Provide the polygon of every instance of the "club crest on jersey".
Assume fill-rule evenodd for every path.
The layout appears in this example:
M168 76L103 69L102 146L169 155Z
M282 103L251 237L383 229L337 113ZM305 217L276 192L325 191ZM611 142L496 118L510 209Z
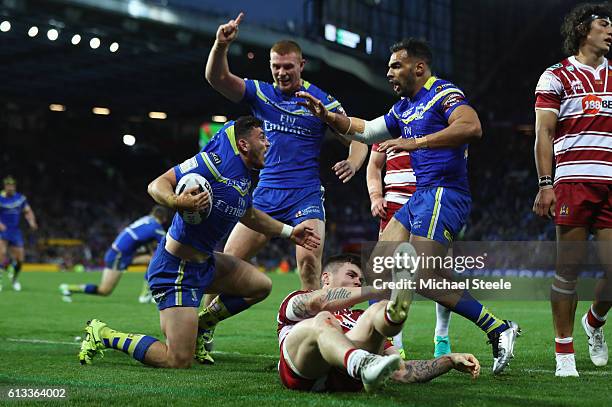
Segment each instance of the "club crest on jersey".
M580 90L584 92L584 88L580 80L573 80L575 81L571 81L570 85L573 91L576 92Z
M568 216L569 214L569 207L567 205L563 204L560 209L560 213L559 211L560 216Z

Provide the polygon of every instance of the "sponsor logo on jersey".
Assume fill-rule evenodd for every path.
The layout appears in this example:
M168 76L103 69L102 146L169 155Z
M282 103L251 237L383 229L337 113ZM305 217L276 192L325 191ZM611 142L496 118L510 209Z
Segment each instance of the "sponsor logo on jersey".
M465 99L464 96L458 93L452 93L444 99L442 103L442 107L445 113L452 108L461 102Z
M209 155L215 165L220 165L222 161L221 157L218 154L214 153L209 153Z
M186 173L191 170L197 167L198 166L197 159L194 157L191 158L186 160L182 163L179 166L179 170L180 169L182 173Z
M435 93L438 93L445 88L450 86L453 84L448 83L440 85L435 88Z
M560 216L568 216L569 214L569 207L565 204L563 204L560 208L560 213L559 211Z
M566 69L570 72L573 72L575 69L573 65L568 65Z
M595 95L586 95L582 100L583 113L588 114L597 114L602 108L607 109L612 109L612 101L605 99L603 99Z

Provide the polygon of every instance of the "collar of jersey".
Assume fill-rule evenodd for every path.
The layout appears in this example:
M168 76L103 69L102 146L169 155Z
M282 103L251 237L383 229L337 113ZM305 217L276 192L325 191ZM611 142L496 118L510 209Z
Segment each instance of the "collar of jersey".
M463 92L461 92L458 88L454 87L450 87L435 94L427 103L422 111L415 112L407 117L402 119L394 110L394 114L397 119L402 121L405 125L421 117L428 110L435 105L437 101L451 93L458 93L464 96ZM421 89L417 93L413 99L407 99L412 103L420 99L427 93L431 90L432 86L439 78L432 76Z
M261 89L260 84L258 80L253 80L256 88L256 93L257 97L265 103L272 106L286 114L304 116L312 116L312 114L307 108L301 107L294 111L288 110L280 106L275 102L269 99L264 93ZM341 104L336 100L324 106L328 110L338 107ZM303 79L303 84L300 90L307 90L312 86L309 82ZM276 86L274 83L274 91L277 92ZM296 97L292 97L293 100Z
M588 70L589 71L595 74L596 73L600 71L601 69L605 69L608 65L608 59L604 57L604 62L601 64L596 68L586 65L578 61L576 57L571 55L568 59L570 63L580 69Z

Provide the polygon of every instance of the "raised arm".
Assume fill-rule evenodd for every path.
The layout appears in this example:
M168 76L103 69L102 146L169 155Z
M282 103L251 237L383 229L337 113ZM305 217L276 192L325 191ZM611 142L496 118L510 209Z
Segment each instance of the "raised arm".
M238 32L238 27L244 15L242 12L236 18L223 25L219 26L216 35L216 39L212 47L206 64L205 77L212 87L228 99L234 102L239 102L243 98L246 86L244 80L230 72L227 55L230 44L237 38Z
M298 295L292 298L288 304L288 314L294 319L302 320L313 317L322 311L328 311L333 312L348 308L365 301L373 299L383 299L389 294L382 290L378 290L373 287L366 286L364 287L341 287L331 288L327 287L322 289Z
M386 154L374 150L374 147L370 154L369 163L368 161L366 176L367 187L371 202L371 211L373 217L386 218L387 203L384 198L382 176L382 170L386 162Z
M557 114L550 110L536 109L536 123L535 127L536 133L536 138L534 148L535 162L539 180L540 187L533 206L533 210L537 215L550 218L554 213L556 199L552 188L553 142L557 124Z
M244 225L256 231L271 237L281 237L288 238L296 244L311 250L318 248L320 244L320 237L311 226L307 226L304 222L294 227L290 226L278 221L261 211L251 207L240 220Z

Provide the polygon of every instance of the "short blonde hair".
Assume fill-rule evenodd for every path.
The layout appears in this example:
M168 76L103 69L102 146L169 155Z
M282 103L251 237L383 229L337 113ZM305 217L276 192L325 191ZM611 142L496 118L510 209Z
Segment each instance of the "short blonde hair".
M301 59L302 57L302 51L299 45L295 42L291 40L282 40L277 42L271 47L270 52L274 52L283 55L294 53Z

